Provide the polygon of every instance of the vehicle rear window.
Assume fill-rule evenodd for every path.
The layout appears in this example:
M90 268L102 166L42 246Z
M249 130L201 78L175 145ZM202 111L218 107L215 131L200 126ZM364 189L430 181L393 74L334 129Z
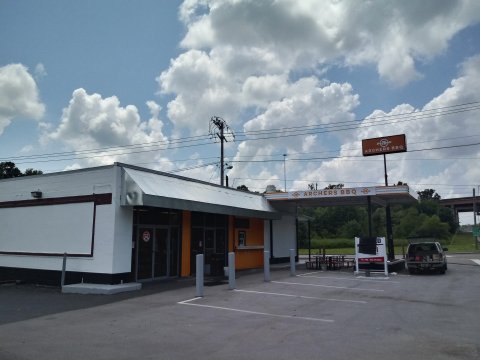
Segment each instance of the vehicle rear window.
M408 250L408 254L428 253L438 253L438 249L436 245L437 244L413 244L411 245L410 245Z

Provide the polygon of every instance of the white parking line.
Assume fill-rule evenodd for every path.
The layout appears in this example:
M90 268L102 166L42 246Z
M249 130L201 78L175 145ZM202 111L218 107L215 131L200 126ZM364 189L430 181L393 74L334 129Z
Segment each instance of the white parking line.
M305 273L303 274L297 276L300 276L304 275L319 274L324 272L322 271L316 271L314 272Z
M298 295L286 294L282 293L266 292L258 291L246 290L236 289L233 291L240 292L249 293L260 294L276 296L292 297L304 299L309 299L325 301L343 302L354 303L364 304L368 303L366 301L352 300L341 299L327 298L315 297Z
M480 265L480 260L478 259L469 259L478 265Z
M351 278L343 277L323 276L316 276L303 274L299 274L298 277L310 278L327 279L332 279L343 280L354 281L375 282L400 283L397 281L391 281L387 278L371 279L363 277L357 277Z
M273 317L284 318L304 320L322 322L334 323L334 320L328 319L295 316L289 315L275 314L263 312L259 312L246 310L232 308L216 306L191 303L194 301L201 298L199 297L179 302L177 303L181 305L186 305L207 308L236 312Z
M381 289L374 289L358 288L344 287L327 285L311 284L300 283L292 282L272 281L270 282L274 283L292 285L306 286L319 287L342 289L360 291L385 292Z

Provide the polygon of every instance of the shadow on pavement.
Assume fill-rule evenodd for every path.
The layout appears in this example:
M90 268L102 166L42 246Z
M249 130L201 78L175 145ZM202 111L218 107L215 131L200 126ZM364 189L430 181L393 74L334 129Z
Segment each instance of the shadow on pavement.
M142 289L138 291L127 292L111 295L92 295L70 294L62 294L59 287L42 286L31 284L20 284L14 283L0 284L0 325L63 312L94 307L133 298L150 295L167 291L188 287L193 287L195 284L193 278L178 279L150 282L142 284Z

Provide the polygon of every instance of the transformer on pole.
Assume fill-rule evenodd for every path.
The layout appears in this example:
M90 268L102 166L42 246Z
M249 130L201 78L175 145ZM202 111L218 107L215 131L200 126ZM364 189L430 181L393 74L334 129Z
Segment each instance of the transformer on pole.
M225 120L218 116L214 116L210 119L209 128L209 132L210 136L216 139L220 139L221 145L220 168L220 185L224 187L224 172L225 168L224 161L224 142L228 142L229 137L233 142L235 138L234 133L229 127Z

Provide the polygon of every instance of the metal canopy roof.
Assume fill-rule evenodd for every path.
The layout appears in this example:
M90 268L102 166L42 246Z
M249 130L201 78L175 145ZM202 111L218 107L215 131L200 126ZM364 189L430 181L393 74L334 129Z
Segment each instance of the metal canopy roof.
M307 190L278 193L269 193L265 194L266 199L277 209L283 211L290 211L297 207L342 206L367 205L369 197L372 203L382 206L397 204L413 203L417 201L417 194L407 186L401 186L384 186L356 188L331 189L319 190Z
M117 164L123 168L122 192L121 205L126 206L149 206L173 209L206 212L266 219L279 219L280 215L267 201L262 195L245 192L195 180L140 168Z

